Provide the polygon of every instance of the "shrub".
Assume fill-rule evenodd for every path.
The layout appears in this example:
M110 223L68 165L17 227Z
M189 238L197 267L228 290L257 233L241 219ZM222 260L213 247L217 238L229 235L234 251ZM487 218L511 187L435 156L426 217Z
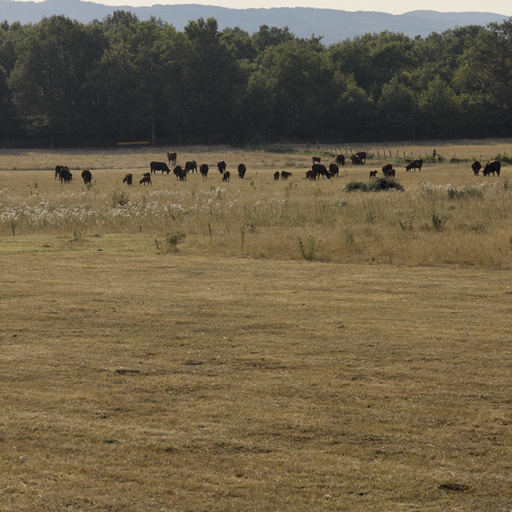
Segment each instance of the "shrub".
M400 183L395 180L391 178L377 178L368 183L352 181L347 184L344 189L345 191L350 192L358 190L368 192L388 190L393 190L404 191L403 187Z

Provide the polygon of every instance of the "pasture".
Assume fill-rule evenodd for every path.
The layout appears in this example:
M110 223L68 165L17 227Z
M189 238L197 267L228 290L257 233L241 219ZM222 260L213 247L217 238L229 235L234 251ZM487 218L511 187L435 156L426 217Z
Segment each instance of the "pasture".
M458 163L426 163L421 172L406 172L403 162L392 162L405 192L345 192L349 181L368 181L368 173L390 161L372 157L365 166L345 165L338 178L309 182L303 178L311 163L311 154L196 148L177 149L179 164L192 159L212 166L205 181L197 173L180 183L171 175L152 175L152 187L137 184L152 159L164 161L166 149L43 151L0 150L0 490L0 510L227 511L258 510L509 511L511 507L512 408L510 395L512 320L512 195L509 184L510 166L503 165L501 178L473 176L469 160L512 154L510 140L434 147L443 155L468 159ZM53 178L56 164L69 166L75 178L67 185ZM225 184L213 164L226 159L232 180ZM92 185L84 185L78 176L85 167L92 171ZM417 155L431 153L432 145L406 146ZM288 181L273 181L275 170L293 173ZM236 164L247 164L245 180L236 177ZM121 181L127 172L135 175L131 188Z

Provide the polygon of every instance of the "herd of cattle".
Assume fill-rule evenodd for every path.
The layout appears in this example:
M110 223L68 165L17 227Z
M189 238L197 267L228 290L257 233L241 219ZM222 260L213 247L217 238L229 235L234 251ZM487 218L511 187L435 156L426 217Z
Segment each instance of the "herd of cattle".
M188 174L198 173L206 180L210 169L205 162L198 167L196 160L187 161L184 166L177 165L177 152L171 152L167 154L168 162L154 161L150 162L150 172L143 173L139 185L152 185L151 176L159 171L168 175L171 173L171 165L173 166L172 171L178 181L186 180ZM316 180L322 178L330 179L339 176L339 166L345 166L345 158L344 154L338 154L333 162L327 167L321 163L321 158L313 155L311 169L306 172L305 180ZM483 176L495 175L500 176L501 162L496 160L491 160L482 168L482 164L478 161L473 162L472 169L476 177L482 169ZM59 178L62 183L70 183L73 176L67 166L57 165L55 169L55 179ZM224 182L229 182L231 175L224 160L220 160L216 166ZM351 155L350 159L353 165L363 165L367 159L367 153L363 151ZM423 164L423 159L414 159L407 162L405 171L417 170L421 171ZM392 164L388 163L382 167L382 173L384 177L395 178L396 172ZM283 171L275 171L273 180L287 180L293 176L291 172ZM81 177L86 185L92 183L92 174L88 169L81 171ZM247 170L245 164L241 163L237 168L239 178L244 179ZM130 173L125 175L123 182L132 186L134 175ZM377 178L378 170L372 170L369 174L370 180Z

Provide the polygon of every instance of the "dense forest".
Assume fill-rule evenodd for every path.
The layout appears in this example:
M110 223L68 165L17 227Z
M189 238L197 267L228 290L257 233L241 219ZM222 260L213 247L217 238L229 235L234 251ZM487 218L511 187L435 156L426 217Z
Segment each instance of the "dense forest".
M220 31L215 18L191 20L182 32L156 18L143 22L130 12L118 11L103 20L84 25L60 15L44 19L36 24L0 23L0 145L111 145L121 141L150 141L155 144L216 143L244 144L283 141L356 141L504 137L512 135L512 19L500 24L462 27L423 38L388 32L366 35L325 47L320 38L299 39L286 28L263 26L252 35L236 27Z

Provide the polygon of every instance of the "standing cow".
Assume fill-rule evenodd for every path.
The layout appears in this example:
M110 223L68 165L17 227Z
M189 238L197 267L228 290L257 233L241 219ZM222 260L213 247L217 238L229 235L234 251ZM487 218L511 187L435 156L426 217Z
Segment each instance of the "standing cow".
M406 171L410 171L412 169L415 171L417 168L420 172L421 171L423 162L422 159L414 159L409 162L406 167Z
M246 168L245 164L242 163L238 165L238 175L240 179L244 179L245 174L246 172Z
M225 172L227 166L225 161L222 160L217 163L217 167L221 175L222 174Z
M170 170L168 166L165 162L160 162L152 161L150 164L150 169L151 173L155 173L156 175L156 171L160 170L162 173L162 176L164 172L170 173Z
M197 165L196 161L194 160L190 161L187 161L185 164L185 170L187 173L190 172L198 172Z
M335 159L335 163L338 165L344 166L345 164L345 156L342 154L338 154Z
M123 180L123 183L126 183L128 185L132 185L133 178L133 174L131 173L127 173L129 174L126 174Z
M168 152L167 154L169 165L176 165L177 157L177 153L175 152Z
M478 161L474 161L471 166L474 174L474 176L478 176L480 169L481 171L482 166L480 162Z
M90 171L88 170L83 170L81 174L82 179L84 180L84 184L86 185L91 183L92 181L92 175Z
M500 174L501 166L501 161L494 160L487 162L487 163L482 171L484 176L487 176L491 174L494 176L495 172L499 178Z
M208 164L204 163L199 168L201 176L206 179L209 171L209 167Z

